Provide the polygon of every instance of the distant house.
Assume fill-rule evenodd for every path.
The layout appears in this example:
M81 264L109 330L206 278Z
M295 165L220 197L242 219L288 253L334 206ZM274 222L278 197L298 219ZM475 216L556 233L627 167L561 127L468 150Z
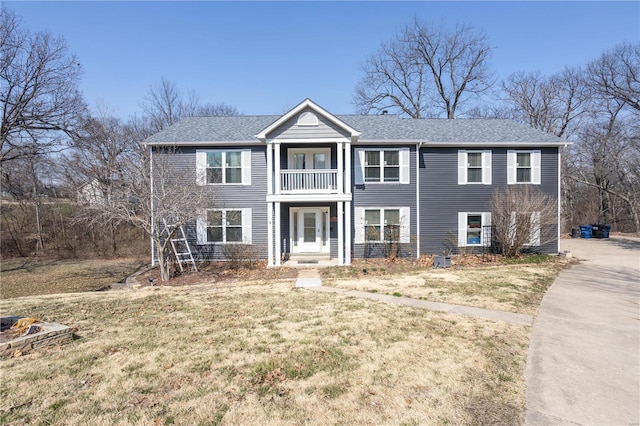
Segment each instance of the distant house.
M411 119L390 115L334 115L307 98L282 116L189 117L146 140L152 152L171 145L175 163L184 173L177 177L185 183L211 188L212 205L188 231L193 251L199 259L222 259L223 245L243 243L253 245L271 266L278 266L286 256L306 255L331 258L341 265L350 264L352 259L371 255L370 247L394 241L403 255L418 257L422 254L439 253L453 241L459 247L482 247L491 243L489 199L495 189L509 185L534 185L559 200L560 170L560 148L566 143L554 136L508 120L480 119ZM558 252L556 241L536 248L542 252Z

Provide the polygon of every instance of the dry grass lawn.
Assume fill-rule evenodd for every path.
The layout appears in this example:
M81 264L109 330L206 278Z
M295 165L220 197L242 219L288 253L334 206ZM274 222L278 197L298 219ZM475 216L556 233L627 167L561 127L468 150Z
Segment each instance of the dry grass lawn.
M524 407L524 372L530 328L292 288L293 279L264 282L229 282L213 284L5 299L0 302L1 313L37 317L78 328L74 343L1 360L2 380L0 387L0 424L115 425L307 424L312 425L339 424L495 424L510 425L522 423ZM435 290L454 280L446 278L450 271L437 272L441 276L420 275L420 284L433 280ZM401 292L418 296L437 295L438 291L413 289L406 281ZM534 274L525 274L520 278L527 281ZM390 278L390 282L405 282L398 278Z
M375 292L445 303L465 305L532 315L536 314L542 298L555 279L562 265L559 261L543 264L525 264L490 266L457 267L449 269L429 269L390 275L361 276L357 278L330 277L323 280L323 285L354 290Z
M104 289L111 284L121 282L148 261L141 259L132 258L128 259L105 259L60 261L56 260L42 260L38 262L31 259L3 259L0 265L0 298L5 299L23 296L93 291Z

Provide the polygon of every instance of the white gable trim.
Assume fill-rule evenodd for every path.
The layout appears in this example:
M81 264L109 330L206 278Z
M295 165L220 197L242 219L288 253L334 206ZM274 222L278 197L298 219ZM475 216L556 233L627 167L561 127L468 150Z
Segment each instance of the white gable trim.
M309 99L307 98L298 105L283 115L269 126L254 136L262 141L266 140L267 135L287 121L298 114L305 109L309 108L318 114L322 116L347 132L353 137L358 137L361 133L351 127Z

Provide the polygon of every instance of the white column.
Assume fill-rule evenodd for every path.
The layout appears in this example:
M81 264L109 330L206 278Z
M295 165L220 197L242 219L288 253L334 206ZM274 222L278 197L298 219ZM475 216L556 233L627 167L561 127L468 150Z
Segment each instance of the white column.
M416 146L416 219L415 217L416 225L416 258L419 259L420 257L420 166L420 153L421 143L417 143Z
M343 155L344 157L344 145L342 142L338 142L337 145L337 187L338 193L345 193L344 180Z
M275 150L275 170L274 174L275 184L275 193L280 195L281 191L281 187L280 166L280 157L281 147L279 142L274 142Z
M345 204L345 265L351 265L351 237L352 233L351 220L351 201L347 201Z
M273 145L269 143L266 144L267 158L267 194L270 195L274 193L273 186Z
M275 266L281 266L281 203L276 201L275 206Z
M344 208L344 203L340 201L341 202L337 202L338 227L338 265L344 265Z
M349 194L352 193L351 186L351 170L352 166L351 155L351 143L347 142L344 147L345 163L344 180L345 178L345 190L344 192Z
M268 266L274 266L274 257L273 236L274 229L273 224L273 203L267 203L268 232Z

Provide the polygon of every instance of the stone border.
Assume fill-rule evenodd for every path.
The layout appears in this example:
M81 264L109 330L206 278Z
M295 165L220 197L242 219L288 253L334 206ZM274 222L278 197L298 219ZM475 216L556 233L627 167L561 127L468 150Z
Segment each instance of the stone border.
M9 356L17 351L25 353L31 350L56 344L62 344L67 343L73 340L73 334L75 330L67 326L58 323L48 322L41 322L34 324L41 328L40 332L16 338L6 342L0 343L0 355ZM23 317L16 316L0 317L0 324L10 326Z

